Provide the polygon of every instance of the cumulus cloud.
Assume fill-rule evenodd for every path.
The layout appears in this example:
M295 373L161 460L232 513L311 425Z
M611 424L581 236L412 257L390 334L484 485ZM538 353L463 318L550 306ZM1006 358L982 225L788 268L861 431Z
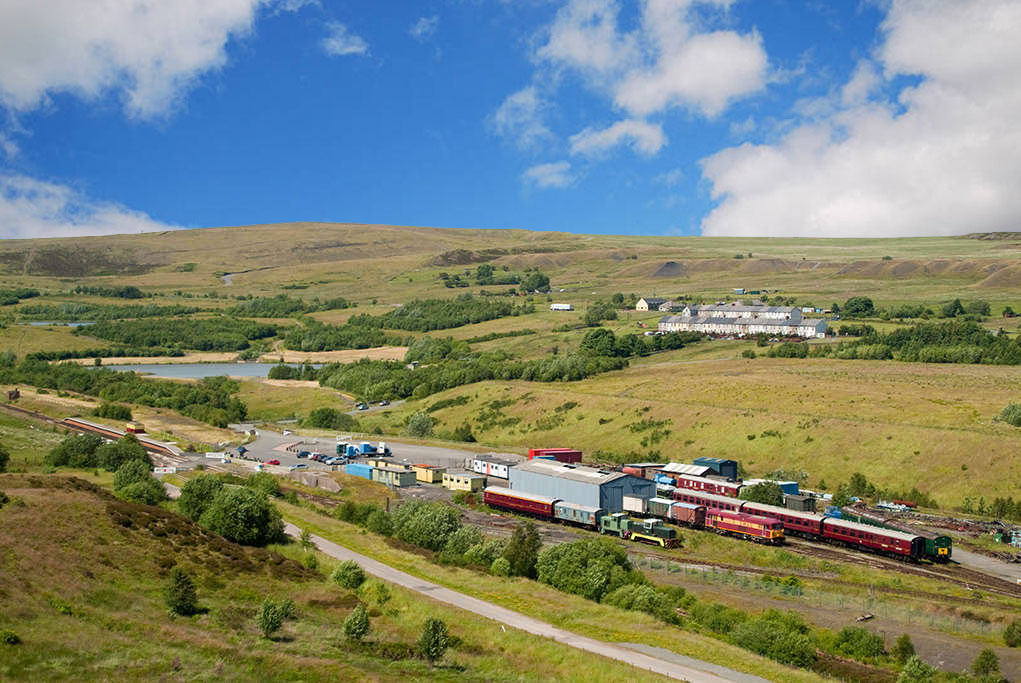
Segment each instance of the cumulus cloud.
M570 138L570 153L587 156L597 156L618 145L626 143L636 151L647 156L655 155L666 143L666 137L660 125L632 119L617 122L610 126L600 130L589 127Z
M133 210L116 203L90 200L69 186L43 181L18 174L0 175L0 238L11 239L116 234L160 231L179 228L156 221L145 213Z
M327 25L328 35L322 42L323 49L328 55L333 56L364 55L368 54L368 45L364 39L357 35L350 32L344 23L330 21Z
M230 39L250 33L261 0L118 0L100 3L74 0L10 0L0 3L0 104L16 112L30 111L43 104L51 93L69 92L89 100L110 92L122 94L128 115L138 118L149 118L169 111L202 74L222 66L226 60L225 47Z
M498 135L514 142L519 148L527 150L534 149L554 136L544 122L545 105L539 95L536 87L532 85L522 89L508 96L500 106L490 116L487 122L490 129Z
M1021 220L1021 196L1016 187L1021 174L1021 130L1015 123L1021 103L1017 74L1021 69L1021 43L1015 39L1021 24L1021 5L1013 0L977 0L935 3L924 0L893 0L882 26L883 38L871 63L860 64L825 114L804 120L775 144L730 147L701 161L703 173L719 203L701 223L705 235L765 235L843 237L934 235L1017 229ZM901 88L892 99L875 96L897 76L917 77L917 83Z
M565 160L560 162L546 163L533 166L527 169L522 175L522 181L528 186L540 189L563 188L570 186L576 180L570 173L571 164Z
M729 8L730 0L644 0L639 27L629 32L620 30L618 18L620 7L618 0L571 0L558 12L550 29L548 40L535 51L535 59L559 69L574 69L581 73L591 88L609 94L615 105L635 117L644 117L676 107L686 108L708 117L716 117L734 100L763 89L767 80L768 61L759 35L754 32L743 34L730 30L704 30L704 17L694 17L697 9Z
M438 29L439 19L438 15L430 17L421 17L410 27L409 34L416 40L422 42L432 37Z

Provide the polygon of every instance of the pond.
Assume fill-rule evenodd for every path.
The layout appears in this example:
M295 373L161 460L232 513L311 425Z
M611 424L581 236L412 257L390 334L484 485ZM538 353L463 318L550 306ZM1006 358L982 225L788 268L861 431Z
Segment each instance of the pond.
M252 363L195 363L159 364L104 365L105 368L123 371L132 371L162 378L183 379L198 379L209 377L226 375L234 377L251 378L267 378L270 369L278 363ZM322 364L313 364L318 368Z

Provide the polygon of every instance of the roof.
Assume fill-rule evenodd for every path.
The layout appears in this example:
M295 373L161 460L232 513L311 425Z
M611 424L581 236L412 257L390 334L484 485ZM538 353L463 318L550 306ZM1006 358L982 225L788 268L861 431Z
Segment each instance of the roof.
M614 472L583 466L542 459L534 459L515 466L512 472L524 472L551 476L583 483L600 485L626 477L638 478L622 472Z
M849 530L860 531L877 534L910 542L919 535L917 534L911 534L871 525L858 523L836 518L827 517L824 522L838 528Z
M734 318L703 316L666 316L660 319L660 323L712 324L746 326L756 325L774 327L817 327L819 323L825 323L823 320L810 319L792 320L768 318Z
M697 476L703 475L707 472L712 471L710 467L701 465L678 463L672 462L661 468L663 472L674 474L681 474Z
M726 459L714 457L705 456L701 456L695 459L696 462L701 462L717 464L730 463L735 463L737 462L731 459Z
M559 499L543 495L522 491L512 490L505 487L495 486L485 487L484 492L499 495L508 495L515 498L548 504L552 504Z
M712 312L727 311L732 311L752 313L790 313L795 311L800 312L800 307L767 306L765 305L751 305L735 302L736 303L724 304L700 305L690 305L691 308L698 310L704 310Z
M601 508L574 503L562 500L556 500L555 506L559 508L566 508L585 512L594 513L600 511Z
M666 298L658 297L643 297L640 299L650 305L659 305L664 303L668 300Z
M450 471L443 473L443 476L459 477L476 478L483 478L486 476L478 473L461 470L455 471Z
M472 459L474 460L494 464L510 466L517 465L519 461L502 458L490 455L479 455Z
M766 504L748 501L745 505L757 512L769 514L780 514L799 517L803 519L811 519L819 521L825 516L817 513L790 509Z
M636 467L640 468L659 467L664 467L663 463L657 462L641 462L639 463L625 463L622 467Z

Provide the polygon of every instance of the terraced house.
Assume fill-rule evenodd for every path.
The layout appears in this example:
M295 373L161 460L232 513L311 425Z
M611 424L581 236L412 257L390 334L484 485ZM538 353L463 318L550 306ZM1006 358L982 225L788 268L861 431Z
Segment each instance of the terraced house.
M823 338L828 325L824 319L804 319L800 308L748 304L734 302L710 305L686 305L680 315L661 317L658 328L661 333L687 331L692 331L715 335L742 336L765 334L782 337Z

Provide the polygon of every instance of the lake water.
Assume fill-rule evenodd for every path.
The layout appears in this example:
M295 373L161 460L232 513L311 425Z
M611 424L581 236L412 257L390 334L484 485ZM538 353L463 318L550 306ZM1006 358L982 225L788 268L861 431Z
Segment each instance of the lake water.
M57 326L78 327L92 325L96 323L92 321L73 322L51 321L32 321L27 323L29 326Z
M124 371L132 371L146 374L156 377L180 379L198 379L209 377L226 375L234 377L255 378L267 378L270 369L278 363L181 363L174 364L103 365L107 368ZM322 364L313 364L318 368Z

